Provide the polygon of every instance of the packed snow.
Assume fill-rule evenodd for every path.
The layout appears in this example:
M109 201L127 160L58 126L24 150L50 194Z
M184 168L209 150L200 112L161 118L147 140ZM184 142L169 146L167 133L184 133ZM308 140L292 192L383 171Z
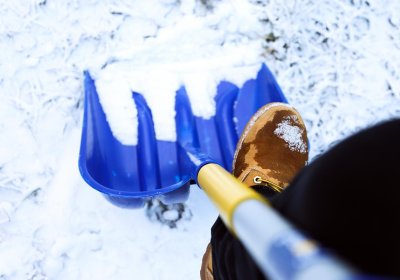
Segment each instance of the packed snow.
M148 54L140 54L149 60L143 65L137 65L134 60L130 61L116 62L100 70L97 76L96 85L101 103L114 136L122 143L126 145L137 145L137 131L136 108L132 96L132 91L143 95L152 112L156 137L159 140L176 141L175 114L175 93L184 84L191 102L194 115L208 119L215 114L215 103L214 99L218 83L223 80L229 81L241 87L246 80L255 78L261 66L261 58L254 59L254 53L260 52L261 44L253 46L245 45L251 51L249 56L240 51L244 46L235 48L219 47L224 49L224 56L219 52L214 54L215 58L196 58L192 61L178 63L162 62L158 59L154 62L155 58L152 52L152 44L149 48ZM218 49L215 45L219 45L220 40L213 40L205 35L204 41ZM179 48L174 48L177 52L176 56L183 53ZM160 94L163 98L160 103ZM193 59L191 54L188 59Z
M302 134L304 133L304 129L302 129L297 125L299 125L298 116L288 116L283 119L282 122L278 123L277 127L274 131L274 134L285 141L290 150L299 152L300 153L306 153L307 149L306 143L302 140Z
M0 141L0 279L198 279L201 259L210 237L210 228L218 213L201 190L193 186L187 203L163 209L154 201L151 209L129 210L115 207L84 182L78 172L78 154L83 108L83 71L88 70L95 78L107 116L114 125L113 133L128 144L135 144L135 126L124 127L126 118L134 125L136 112L130 96L132 90L142 93L153 111L158 139L174 139L173 96L181 84L186 86L195 114L207 118L214 114L213 99L217 82L223 78L239 85L255 75L263 61L272 70L290 103L300 112L306 124L311 148L311 159L345 137L361 129L389 118L400 117L400 2L387 0L256 1L180 0L119 1L113 0L64 1L50 0L0 1Z

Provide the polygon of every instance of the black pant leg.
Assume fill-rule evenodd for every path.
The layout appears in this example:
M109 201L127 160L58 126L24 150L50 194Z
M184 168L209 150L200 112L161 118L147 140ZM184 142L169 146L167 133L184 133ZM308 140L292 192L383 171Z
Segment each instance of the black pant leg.
M371 273L381 275L388 275L400 277L400 179L400 120L387 122L363 131L342 142L304 168L287 189L272 200L273 206L291 222L324 245L332 249L362 270Z

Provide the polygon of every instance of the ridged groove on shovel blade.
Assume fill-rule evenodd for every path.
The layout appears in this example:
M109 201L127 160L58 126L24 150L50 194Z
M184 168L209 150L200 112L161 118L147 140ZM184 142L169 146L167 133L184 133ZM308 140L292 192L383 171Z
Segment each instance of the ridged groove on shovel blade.
M204 162L203 159L208 157L199 150L201 140L198 136L197 125L195 118L192 111L185 87L182 86L176 93L175 104L175 108L176 114L175 118L176 126L177 138L180 150L180 164L181 172L189 175L193 180L196 176L197 170Z
M192 112L191 106L187 94L185 87L182 86L176 93L175 102L175 108L176 114L175 118L176 126L176 130L178 142L183 146L189 144L195 147L199 147L199 140L196 128L196 124L194 120L194 116Z
M233 158L236 146L238 140L238 136L235 129L234 114L234 108L236 99L237 99L239 88L233 84L225 81L220 83L217 89L216 104L216 114L215 118L217 126L218 136L220 147L222 153L223 159L223 166L229 171L231 171L232 167Z
M208 119L201 118L193 115L190 102L188 98L186 90L183 86L177 91L176 100L176 120L178 141L192 156L192 162L196 165L193 161L193 158L197 158L201 161L216 162L229 170L231 167L233 156L236 147L237 137L233 117L233 108L237 96L238 88L230 82L221 82L217 89L217 94L215 99L216 105L216 115Z
M186 174L180 170L180 162L179 153L181 153L177 143L178 142L156 140L155 129L153 120L151 110L147 104L144 97L138 93L133 94L138 113L138 120L139 124L138 131L138 156L137 160L139 168L142 190L147 191L161 190L154 194L162 194L161 189L170 188L171 192L171 196L176 196L173 190L186 184L189 179L188 174ZM163 195L167 197L170 193Z
M137 161L141 190L154 190L160 187L159 170L157 146L152 115L150 110L143 96L138 93L133 93L133 98L134 98L137 110L138 128L138 155L136 159Z

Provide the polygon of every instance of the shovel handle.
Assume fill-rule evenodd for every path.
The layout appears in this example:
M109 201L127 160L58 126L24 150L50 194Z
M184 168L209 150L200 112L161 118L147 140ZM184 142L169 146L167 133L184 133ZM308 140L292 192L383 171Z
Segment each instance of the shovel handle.
M226 225L241 241L265 275L275 279L361 279L356 272L346 264L319 247L314 241L303 235L270 207L268 201L259 194L238 180L223 168L215 163L209 163L200 167L197 174L197 182L217 207L221 217Z
M197 181L198 183L206 193L211 200L217 207L221 217L230 230L234 232L233 219L233 215L238 205L247 200L256 200L262 202L260 203L268 204L267 200L238 180L219 165L214 163L210 163L202 166L197 175Z

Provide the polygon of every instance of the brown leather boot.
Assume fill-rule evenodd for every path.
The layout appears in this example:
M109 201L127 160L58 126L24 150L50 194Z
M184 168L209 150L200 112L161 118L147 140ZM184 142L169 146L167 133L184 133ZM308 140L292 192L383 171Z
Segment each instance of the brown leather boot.
M287 104L281 103L270 103L259 109L246 126L242 135L238 142L234 158L233 167L233 174L241 181L250 186L259 185L264 185L273 189L276 191L280 191L287 187L299 170L306 165L308 158L308 142L305 125L300 115L294 108Z
M212 280L214 279L213 275L212 260L212 250L211 243L209 243L204 254L202 259L202 263L200 272L200 276L201 280Z
M259 109L246 126L242 135L238 142L234 157L233 168L233 175L249 186L259 185L263 185L279 192L286 188L298 171L307 164L308 156L308 142L305 125L299 113L292 106L282 103L270 103ZM210 244L209 244L203 257L200 274L202 280L213 280L212 261L212 249Z

